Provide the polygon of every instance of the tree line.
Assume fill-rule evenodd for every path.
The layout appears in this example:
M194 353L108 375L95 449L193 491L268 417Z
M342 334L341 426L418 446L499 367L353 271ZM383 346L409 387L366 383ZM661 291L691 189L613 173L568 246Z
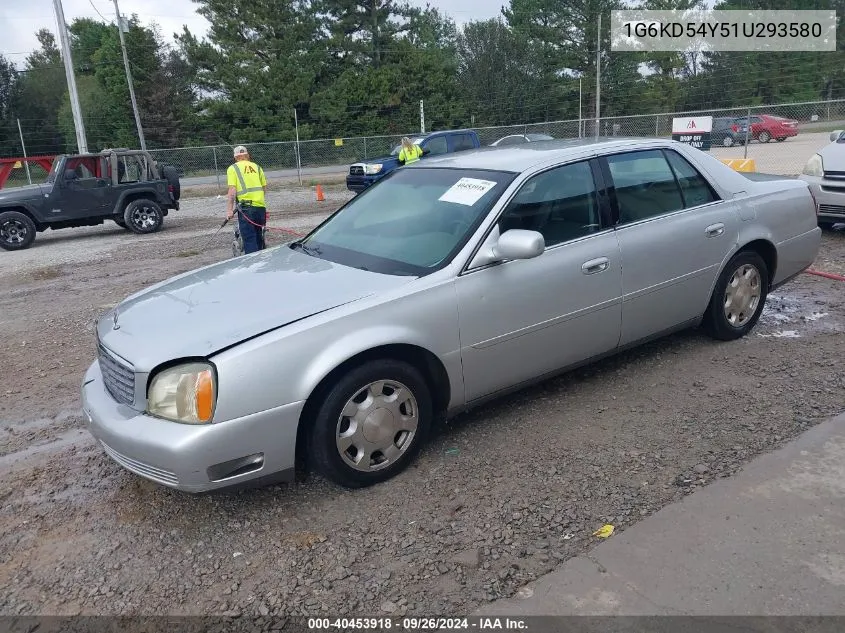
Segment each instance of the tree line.
M603 117L845 98L845 57L842 51L818 53L723 53L613 52L610 46L610 11L633 7L627 0L510 0L497 18L457 26L453 19L429 5L422 9L397 0L257 0L233 5L229 0L193 0L212 27L202 38L186 29L167 40L155 24L144 25L133 15L125 36L145 138L151 149L206 144L293 140L295 111L301 139L406 133L419 128L420 104L423 100L427 130L529 123L594 117L597 62L601 72L601 113ZM4 155L19 155L18 118L30 155L75 150L75 135L63 64L54 34L45 28L37 33L39 45L19 69L0 55L0 146ZM79 18L69 25L74 66L89 149L139 146L116 25ZM716 9L843 9L841 0L721 0ZM703 0L643 0L636 6L651 9L685 9L703 6ZM839 28L838 49L845 42Z

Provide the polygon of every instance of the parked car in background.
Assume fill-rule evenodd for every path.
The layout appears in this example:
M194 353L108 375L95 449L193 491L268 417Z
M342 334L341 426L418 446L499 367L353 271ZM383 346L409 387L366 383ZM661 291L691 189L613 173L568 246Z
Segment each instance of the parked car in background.
M82 403L89 428L106 454L130 471L167 486L193 492L292 477L298 459L339 485L356 488L385 481L407 468L424 443L434 422L565 370L700 323L715 340L736 340L752 331L762 312L768 294L810 266L818 254L821 233L807 184L792 178L753 183L709 154L682 143L662 139L572 140L433 157L393 171L295 242L215 264L163 281L122 301L99 319L95 327L98 355L82 379Z
M554 137L546 134L534 133L528 133L526 134L519 134L506 136L497 140L490 145L494 147L518 145L525 143L539 141L554 140Z
M730 147L737 144L743 145L745 141L745 134L739 132L740 126L733 117L717 117L713 119L711 131L711 144L717 146Z
M420 146L423 151L423 160L426 156L453 153L481 147L480 139L473 129L436 132L411 138L413 143ZM371 159L351 165L346 180L347 189L356 193L360 193L392 171L401 166L398 159L402 145L396 145L390 155Z
M783 141L787 138L797 136L799 132L798 127L798 121L791 119L769 115L753 115L750 117L751 123L751 127L749 135L750 140L756 140L762 143L767 143L773 139L779 142ZM738 118L735 120L739 128L739 134L744 137L748 123L748 116Z
M140 235L160 231L169 210L179 210L181 190L179 175L174 167L158 165L148 151L128 149L107 149L100 153L60 155L55 158L45 183L0 190L0 248L9 251L30 248L39 232L103 224L107 219Z
M836 130L830 134L830 143L810 157L799 178L808 183L817 205L818 225L825 229L833 228L836 223L845 222L845 130Z

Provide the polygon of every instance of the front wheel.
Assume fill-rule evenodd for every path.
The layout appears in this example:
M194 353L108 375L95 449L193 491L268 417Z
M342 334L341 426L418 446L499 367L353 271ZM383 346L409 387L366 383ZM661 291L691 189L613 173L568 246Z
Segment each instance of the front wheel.
M768 270L765 262L760 255L753 251L742 251L732 258L719 277L704 319L704 327L709 335L718 340L734 340L743 337L755 326L761 315L768 292Z
M382 482L400 473L413 461L429 433L433 412L432 398L426 381L415 367L400 361L384 359L362 364L341 377L324 397L313 422L309 451L316 470L335 483L348 488L359 488Z
M22 250L28 248L34 242L36 235L36 226L32 219L23 213L16 211L8 211L0 213L0 248L10 251L13 250Z
M124 214L124 221L128 228L134 232L140 234L146 234L155 232L161 229L163 221L163 213L161 208L156 202L146 199L139 199L129 203L126 208Z

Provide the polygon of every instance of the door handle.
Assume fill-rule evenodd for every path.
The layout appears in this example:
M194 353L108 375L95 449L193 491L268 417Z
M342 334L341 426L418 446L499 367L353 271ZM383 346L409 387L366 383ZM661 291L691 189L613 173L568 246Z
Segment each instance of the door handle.
M705 230L707 237L715 237L723 234L726 226L722 223L718 223L708 226Z
M602 257L585 262L581 267L584 274L593 274L601 272L607 269L609 265L609 259L606 257Z

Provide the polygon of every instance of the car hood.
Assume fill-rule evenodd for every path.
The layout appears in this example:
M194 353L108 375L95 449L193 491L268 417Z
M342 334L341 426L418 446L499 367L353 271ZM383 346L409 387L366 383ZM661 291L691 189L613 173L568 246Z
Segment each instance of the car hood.
M834 142L824 147L818 151L822 158L824 171L845 171L845 143Z
M393 164L397 165L399 164L397 156L387 155L386 156L376 157L360 161L355 165L376 164L381 164L386 165Z
M23 186L0 190L0 203L12 201L22 201L37 198L45 193L49 193L49 187L37 184Z
M281 246L219 263L183 274L155 285L127 298L97 321L97 335L103 345L132 364L138 372L150 371L163 362L188 357L204 357L244 340L313 315L409 282L413 277L384 275L339 265Z

